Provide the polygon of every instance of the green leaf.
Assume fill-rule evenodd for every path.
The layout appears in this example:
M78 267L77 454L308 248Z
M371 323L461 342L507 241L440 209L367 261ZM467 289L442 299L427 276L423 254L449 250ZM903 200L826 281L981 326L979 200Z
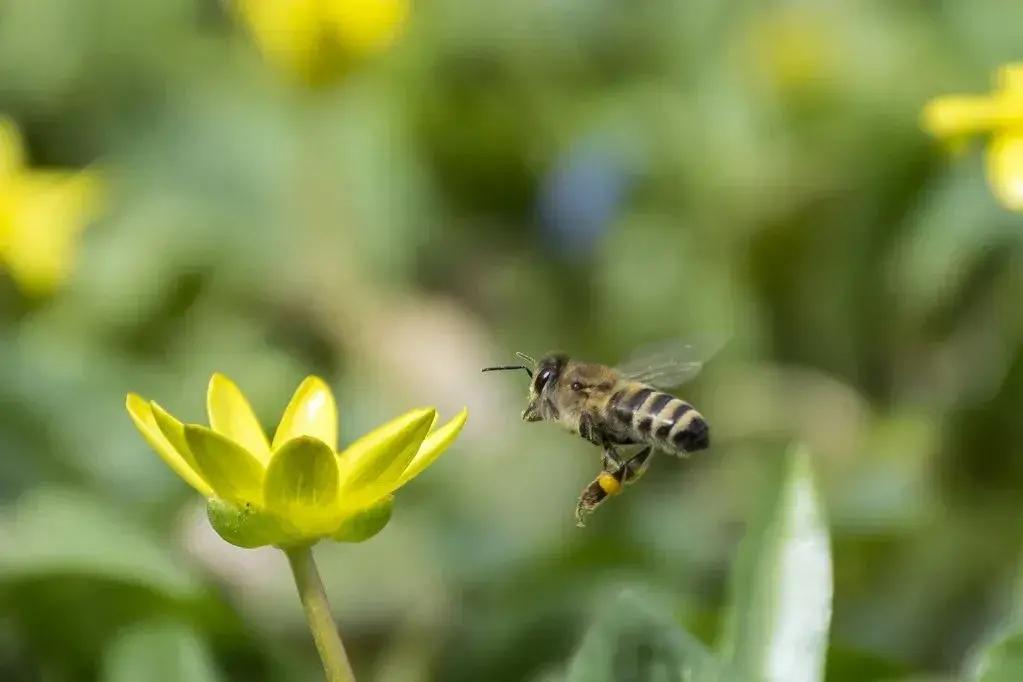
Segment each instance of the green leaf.
M973 672L968 678L976 682L1016 682L1023 679L1023 630L1014 628L1008 631L998 638L977 656Z
M12 507L5 510L1 519L6 550L0 553L0 581L70 574L101 577L127 583L145 585L169 596L185 598L196 596L200 591L199 581L182 566L182 562L159 541L137 525L129 515L115 513L107 503L82 494L61 489L44 488L25 495Z
M822 679L831 613L832 575L827 527L821 513L811 475L808 454L800 448L787 457L764 510L757 516L758 524L751 528L743 542L733 575L733 592L722 650L727 679L808 682Z
M111 644L104 656L101 679L105 682L178 682L184 680L191 682L215 682L220 679L211 657L203 641L189 629L181 625L169 622L147 622L128 628Z
M669 615L664 613L648 599L629 591L618 596L607 608L588 632L569 667L565 682L615 682L623 679L638 682L697 682L715 680L715 661L703 644L683 630Z

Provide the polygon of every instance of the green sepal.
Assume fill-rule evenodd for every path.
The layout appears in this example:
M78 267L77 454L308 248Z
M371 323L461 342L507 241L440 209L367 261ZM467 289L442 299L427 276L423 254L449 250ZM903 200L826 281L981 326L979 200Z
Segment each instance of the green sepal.
M331 534L331 538L339 542L362 542L369 539L381 531L387 524L391 518L393 506L393 495L388 495L347 517L335 531Z
M211 525L221 538L233 545L244 548L253 548L270 545L282 545L295 544L298 540L295 534L288 531L276 517L263 510L250 506L237 506L218 498L208 499L207 512Z

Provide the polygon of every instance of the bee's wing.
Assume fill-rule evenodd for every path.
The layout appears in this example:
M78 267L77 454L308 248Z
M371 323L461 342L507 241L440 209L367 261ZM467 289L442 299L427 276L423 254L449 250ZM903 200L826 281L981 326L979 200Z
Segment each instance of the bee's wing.
M631 358L614 368L623 378L647 384L655 388L664 389L672 388L692 379L700 372L704 365L724 344L724 339L706 340L698 342L685 342L677 340L665 341L640 348Z

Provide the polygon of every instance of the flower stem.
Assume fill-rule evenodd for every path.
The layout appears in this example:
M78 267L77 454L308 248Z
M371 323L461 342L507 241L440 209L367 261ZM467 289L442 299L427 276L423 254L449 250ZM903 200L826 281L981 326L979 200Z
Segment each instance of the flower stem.
M336 626L333 620L327 598L309 546L303 546L284 549L290 564L309 627L312 633L325 673L327 682L354 682L354 675Z

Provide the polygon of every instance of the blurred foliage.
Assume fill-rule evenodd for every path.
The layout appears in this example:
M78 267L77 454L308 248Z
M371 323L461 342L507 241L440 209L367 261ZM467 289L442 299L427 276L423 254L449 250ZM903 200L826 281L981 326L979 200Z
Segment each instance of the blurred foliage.
M309 372L324 376L340 398L342 445L397 411L428 403L449 415L467 403L473 418L450 454L403 492L388 528L363 546L324 545L317 556L360 680L558 680L578 669L572 655L593 646L587 626L622 589L661 596L652 615L613 615L596 630L620 623L668 655L755 628L742 611L761 607L762 583L729 588L729 577L750 570L740 537L760 538L766 499L778 499L783 443L806 443L830 537L834 597L824 678L947 680L1013 664L1011 643L984 653L1018 614L1023 524L1023 311L1023 217L1001 209L985 183L981 148L951 159L919 127L922 107L938 94L986 92L997 66L1023 57L1023 5L996 0L909 2L639 0L626 12L608 0L416 3L396 44L325 88L308 89L275 67L225 4L214 0L8 0L0 4L0 111L20 126L29 168L104 169L104 212L77 237L75 269L50 297L26 296L5 267L0 276L0 678L14 682L167 676L255 680L315 679L319 669L283 559L273 551L233 549L211 533L200 501L148 451L122 410L126 391L156 396L187 422L201 419L193 388L220 370L242 382L262 423L275 423L291 387ZM608 363L653 340L725 330L733 341L683 393L712 423L714 448L684 461L657 458L645 479L576 530L571 516L577 494L599 465L591 447L549 426L523 424L524 376L479 374L479 367L554 347ZM690 637L655 624L676 621Z
M127 629L110 646L104 659L102 679L106 682L131 682L137 680L193 680L197 682L215 682L220 679L204 646L203 641L187 630L175 625L155 622L140 624Z
M575 656L566 677L567 682L592 682L622 680L656 680L673 681L714 679L717 673L710 653L668 617L657 612L653 603L645 603L631 593L625 593L601 617L590 631Z

